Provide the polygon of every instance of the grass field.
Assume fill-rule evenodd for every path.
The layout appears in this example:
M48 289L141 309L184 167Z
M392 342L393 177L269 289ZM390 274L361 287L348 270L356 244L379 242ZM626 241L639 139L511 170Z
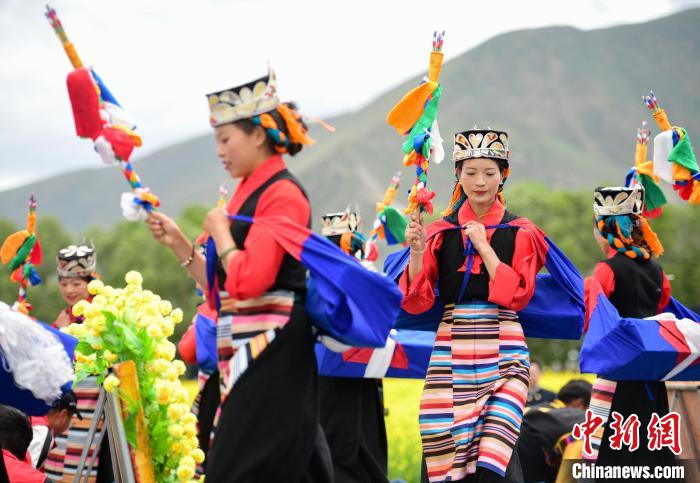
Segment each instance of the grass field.
M409 483L419 482L421 447L418 425L418 410L423 381L410 379L384 379L384 386L385 406L388 410L386 423L389 451L389 477L393 480L403 480ZM573 378L584 378L593 383L594 375L584 375L573 373L544 371L541 380L541 386L555 392L569 380ZM186 381L185 384L194 399L197 389L196 381Z

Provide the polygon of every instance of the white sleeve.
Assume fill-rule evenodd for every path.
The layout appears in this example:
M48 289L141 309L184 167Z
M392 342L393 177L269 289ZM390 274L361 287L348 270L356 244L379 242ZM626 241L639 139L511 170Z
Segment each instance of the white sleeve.
M32 467L36 468L36 464L40 456L45 443L46 439L48 435L48 427L42 425L32 426L33 432L33 437L28 449L32 463Z

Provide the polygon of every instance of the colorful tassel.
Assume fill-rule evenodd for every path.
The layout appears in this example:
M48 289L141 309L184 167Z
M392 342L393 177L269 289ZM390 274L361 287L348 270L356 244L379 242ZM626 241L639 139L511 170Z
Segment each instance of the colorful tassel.
M0 248L0 261L9 267L11 282L19 284L18 295L18 300L13 308L28 314L31 306L26 299L26 285L36 286L42 281L35 269L35 265L41 263L41 249L36 230L36 199L32 193L29 202L25 228L8 236Z

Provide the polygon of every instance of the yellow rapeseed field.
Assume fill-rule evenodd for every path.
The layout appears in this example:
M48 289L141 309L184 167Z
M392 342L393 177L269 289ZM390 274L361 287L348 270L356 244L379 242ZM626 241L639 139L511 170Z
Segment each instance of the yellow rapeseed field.
M421 447L418 426L418 410L423 381L411 379L384 379L384 402L388 412L386 423L389 451L389 480L403 480L409 483L419 482ZM573 378L583 378L593 382L595 376L588 374L583 375L571 372L560 372L544 371L541 380L541 386L555 392L568 381ZM196 381L187 381L186 385L191 392L193 399L197 389Z

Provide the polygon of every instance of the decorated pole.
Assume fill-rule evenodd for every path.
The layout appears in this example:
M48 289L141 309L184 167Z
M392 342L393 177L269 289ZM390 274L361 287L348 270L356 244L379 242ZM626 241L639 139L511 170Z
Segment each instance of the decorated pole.
M700 204L700 172L689 136L685 129L671 124L666 113L659 103L653 91L647 96L642 96L643 101L652 114L659 128L662 132L654 138L654 150L653 171L655 175L672 185L682 199L687 200L692 205Z
M643 186L645 191L643 213L647 218L655 218L661 214L663 205L667 203L667 199L658 184L660 178L654 174L654 162L647 160L648 144L650 136L650 130L646 127L647 123L644 121L641 128L637 129L635 152L635 166L628 171L625 184L628 188L638 184Z
M93 141L95 149L106 164L117 164L131 188L131 192L122 194L121 205L124 217L131 221L138 220L145 220L150 212L156 210L160 203L156 195L143 185L130 160L133 149L142 145L141 138L134 132L136 126L130 115L126 112L93 69L84 67L75 47L69 39L55 10L47 6L46 16L63 47L74 69L68 76L67 83L77 135L82 138L89 138Z
M404 154L403 165L414 166L416 174L415 181L409 192L406 214L426 212L431 215L433 211L432 200L436 194L427 187L429 162L440 163L444 157L444 152L436 118L442 89L439 80L443 59L442 49L445 31L440 34L436 31L433 35L433 40L430 58L428 77L425 81L405 95L394 107L387 116L387 122L406 138L402 147Z
M392 178L391 182L387 189L381 202L376 203L376 217L370 235L369 243L374 243L379 238L386 240L388 245L401 244L405 243L405 230L407 223L402 214L395 208L391 205L398 191L400 184L400 177L401 173L397 172Z
M41 279L36 271L36 267L41 263L42 253L36 230L36 199L33 193L29 199L27 216L25 229L15 232L7 237L0 248L0 260L9 267L11 281L19 284L18 299L13 308L27 315L32 308L27 299L27 285L35 286L41 283Z

